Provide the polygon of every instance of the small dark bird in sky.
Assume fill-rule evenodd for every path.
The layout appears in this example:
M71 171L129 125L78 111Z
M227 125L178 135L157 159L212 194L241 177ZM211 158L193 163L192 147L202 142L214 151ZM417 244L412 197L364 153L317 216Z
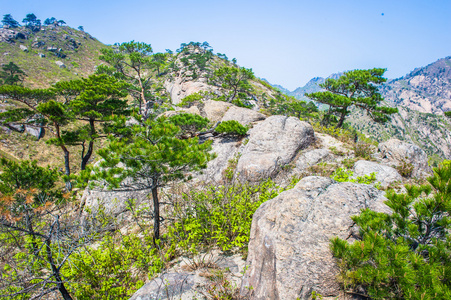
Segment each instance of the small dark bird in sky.
M384 13L381 13L381 16L384 16Z

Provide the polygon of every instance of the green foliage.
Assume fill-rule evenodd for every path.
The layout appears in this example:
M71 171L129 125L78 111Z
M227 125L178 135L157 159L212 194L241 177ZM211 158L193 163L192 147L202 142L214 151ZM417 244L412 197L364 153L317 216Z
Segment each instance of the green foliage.
M176 50L181 56L180 60L187 69L189 71L192 73L191 78L196 79L200 72L206 71L211 72L207 64L213 57L213 50L207 42L199 43L201 42L191 42L188 44L182 43L180 48Z
M50 17L52 18L48 18L44 20L44 25L46 25L46 26L54 24L56 21L57 23L57 19L54 17Z
M162 270L165 265L165 258L153 244L151 234L143 231L143 237L139 237L134 234L116 237L107 234L102 240L98 246L94 248L88 247L71 256L71 264L66 265L63 271L64 276L71 281L70 290L73 296L79 299L129 299L133 293L141 287L147 278L151 278Z
M246 126L241 125L240 123L234 120L230 120L228 121L224 121L219 124L215 129L215 133L216 132L220 134L225 134L229 135L242 136L246 135L249 128Z
M390 114L396 113L398 109L382 106L378 106L383 99L381 95L378 91L378 86L387 80L382 77L386 70L379 68L365 70L355 70L346 72L338 79L327 78L325 83L319 85L327 91L311 93L304 95L315 101L325 104L329 106L327 113L323 121L328 125L332 116L337 116L339 119L335 127L339 128L343 126L346 116L350 113L349 109L353 106L357 107L367 112L374 121L379 122L387 122L390 118Z
M350 143L354 140L355 133L348 129L342 128L337 128L324 126L322 125L318 122L314 122L312 125L315 131L315 132L324 133L332 136L343 142Z
M306 118L308 119L317 115L318 111L317 107L313 102L309 102L298 100L293 97L288 96L278 91L274 98L270 98L270 100L265 102L265 107L271 114L276 115L294 116L298 118Z
M18 23L14 18L13 18L11 14L5 14L3 17L2 21L0 21L4 24L2 25L6 25L12 28L15 28L20 27L19 21Z
M108 146L98 152L103 159L99 167L94 169L95 174L94 178L102 181L111 187L119 188L126 178L132 179L131 183L123 183L130 188L151 189L154 206L154 233L155 239L159 239L159 208L158 189L164 186L170 181L191 179L189 176L185 177L187 172L197 171L206 167L207 162L215 156L209 153L211 149L211 141L200 144L198 138L178 139L180 128L172 123L166 122L164 118L158 118L155 122L149 119L141 124L132 126L130 134L126 137L110 136Z
M25 18L21 21L27 25L24 25L34 31L37 30L39 30L41 26L41 20L37 19L36 15L33 13L29 13L31 14L27 14Z
M221 87L223 92L223 96L225 97L225 101L232 102L237 98L242 101L246 100L248 95L252 91L252 87L248 81L255 78L254 74L252 69L247 69L243 67L239 68L240 67L230 66L224 64L224 65L219 68L215 70L213 75L209 82L210 84Z
M451 209L451 165L445 163L441 167L434 169L434 175L428 179L430 185L414 186L406 186L407 194L386 193L388 199L385 203L390 207L393 213L380 213L367 209L363 210L360 215L352 217L353 221L359 226L361 238L351 244L338 238L334 238L331 242L331 248L341 270L340 281L347 290L363 289L368 296L374 299L447 299L451 297L451 261L449 257L451 249L451 238L449 234L451 225L450 213Z
M0 73L0 84L11 85L21 85L23 82L25 76L26 76L25 72L18 67L15 63L11 62L9 62L9 63L2 66L2 70Z
M248 245L253 214L262 203L276 196L283 190L270 180L255 185L235 183L231 185L221 186L211 186L200 191L194 191L184 195L184 199L175 205L174 217L176 221L168 228L168 239L175 245L178 250L194 254L216 245L224 251L236 247L245 249Z
M138 105L141 114L145 115L148 108L156 108L155 106L161 104L155 97L156 90L152 89L154 82L152 79L152 69L156 68L159 70L164 63L164 58L160 57L153 57L153 51L151 45L145 43L133 41L115 45L115 49L110 48L102 49L100 59L108 63L110 66L98 66L96 74L108 74L125 81L129 84L127 91L134 99Z
M359 142L354 144L354 154L356 157L360 157L364 159L370 159L373 152L373 146L370 144L362 142Z
M179 106L184 107L188 107L193 103L200 101L204 98L204 93L202 92L197 92L184 97L178 105Z
M208 119L198 115L197 114L181 113L182 114L177 114L168 118L167 121L181 128L182 132L194 134L194 133L198 132L203 129L208 125L209 121Z
M396 168L400 175L404 177L411 177L414 168L413 164L407 161L407 158L403 159L402 158L400 163Z
M11 195L18 189L23 189L27 190L32 189L36 189L47 192L51 190L55 187L55 182L59 177L57 169L45 168L38 166L36 161L26 161L16 162L8 160L4 158L0 158L0 167L2 172L0 174L0 192L4 195Z
M353 178L354 174L352 170L341 168L337 168L331 176L331 178L338 182L351 182L363 184L371 184L375 182L376 180L376 173L372 173L368 175L360 176Z

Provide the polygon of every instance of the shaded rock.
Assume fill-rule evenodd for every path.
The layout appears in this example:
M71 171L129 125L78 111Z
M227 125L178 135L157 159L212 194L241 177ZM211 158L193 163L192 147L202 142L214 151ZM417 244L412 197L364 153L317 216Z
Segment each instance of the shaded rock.
M299 171L303 171L310 167L326 160L332 157L332 156L329 150L323 148L321 149L315 149L305 152L300 155L296 161L296 169Z
M195 176L200 180L208 182L215 182L220 183L223 179L223 174L229 165L229 161L237 156L241 143L238 139L234 138L226 137L218 137L213 140L211 152L216 154L216 158L208 162L206 169L202 170L202 174Z
M47 51L54 52L58 51L58 48L51 46L53 47L47 47Z
M407 143L403 141L396 139L391 139L387 141L379 144L380 157L382 162L387 164L396 166L400 166L404 164L410 164L414 167L411 176L412 177L418 177L423 178L429 176L432 172L432 171L428 164L428 159L427 155L421 148L416 145Z
M25 126L23 125L10 124L6 124L6 126L10 128L12 130L17 132L22 133L25 131Z
M2 27L4 28L0 28L0 42L12 42L15 37L15 31L9 29L4 26Z
M24 46L25 45L21 45L19 46L22 51L27 52L28 52L28 47Z
M182 294L184 294L192 289L194 285L194 275L189 273L167 273L160 276L156 278L139 289L129 300L147 300L180 299ZM192 296L195 296L194 292Z
M85 207L88 207L94 211L97 211L100 206L104 207L105 212L117 216L127 211L127 202L131 199L136 199L136 204L138 205L149 199L147 195L151 193L151 189L141 190L109 190L105 189L101 190L97 190L85 189L81 199L81 203L84 203Z
M15 39L27 39L27 35L21 32L19 32L15 35Z
M61 68L66 68L66 66L63 62L59 61L54 62Z
M210 272L213 267L217 272L221 272L226 280L230 282L231 287L239 286L245 264L240 254L226 255L220 251L212 250L207 253L202 253L191 258L181 257L171 262L172 267L166 272L150 282L146 284L133 295L129 300L168 299L179 299L183 300L204 299L201 295L209 295L208 290L218 283L209 280L215 274ZM197 261L198 267L193 268Z
M179 104L183 98L194 93L202 91L209 91L211 86L208 83L200 81L185 81L185 79L181 77L176 77L174 80L165 82L164 85L171 98L171 102L174 104Z
M389 166L384 165L374 162L362 160L358 160L355 164L353 168L354 172L354 176L362 176L369 175L372 173L376 173L376 182L380 182L380 183L383 188L387 188L390 184L397 181L402 182L402 177L397 170Z
M259 207L253 217L247 262L248 268L243 278L240 293L248 299L311 299L311 292L315 291L325 296L339 296L340 288L336 280L337 267L329 249L330 239L336 236L343 239L349 238L357 231L350 217L359 213L361 209L368 207L377 211L388 211L388 207L383 204L384 198L382 192L371 186L346 182L342 183L335 183L331 178L311 176L303 179L292 189L284 192L275 198L264 203Z
M127 211L128 203L130 199L135 199L134 203L138 206L143 203L147 202L149 206L153 206L149 196L151 193L151 189L146 188L148 184L146 180L134 180L131 178L126 178L122 183L120 188L111 190L104 186L100 185L94 189L86 188L83 193L81 200L82 206L90 208L93 211L97 211L101 205L105 212L117 216ZM94 166L98 167L101 161L97 161ZM118 163L118 167L125 167L122 163Z
M222 120L223 121L235 120L236 121L243 125L247 125L254 122L259 121L266 119L265 115L250 109L235 106L231 106L226 112L223 117Z
M45 133L45 129L41 127L37 127L25 126L25 132L33 136L39 140L40 138L44 137Z
M233 106L233 104L226 102L221 101L207 100L206 102L205 100L203 107L203 111L205 115L211 122L215 123L221 121L221 120L229 108Z
M44 58L45 56L45 54L41 53L38 54L38 55L40 58Z
M242 152L238 162L236 171L240 178L251 181L257 181L275 175L281 167L291 162L298 152L298 151L307 147L314 141L314 132L311 125L294 117L278 116L272 116L257 124L249 133L249 139Z
M32 47L35 48L40 48L40 47L45 45L45 42L43 41L35 41L32 43Z

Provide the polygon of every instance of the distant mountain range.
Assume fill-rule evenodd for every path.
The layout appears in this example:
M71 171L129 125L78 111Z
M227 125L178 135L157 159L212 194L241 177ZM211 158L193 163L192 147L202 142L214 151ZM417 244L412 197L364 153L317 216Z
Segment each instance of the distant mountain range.
M396 79L388 80L380 89L385 101L393 105L401 105L420 112L427 113L441 114L445 111L451 110L451 56L448 56L426 66L417 68L408 74L400 78ZM315 92L322 90L318 85L325 82L325 78L319 77L315 77L308 82L305 86L299 87L292 92L280 85L272 85L287 94L301 100L309 100L303 94ZM343 73L336 73L326 78L337 78Z
M399 111L388 124L378 124L373 122L360 111L354 110L348 121L355 128L379 141L384 141L393 137L415 143L421 147L432 157L451 158L451 122L443 116L443 112L451 110L451 56L439 60L424 67L417 68L408 74L400 78L387 81L380 89L385 101L386 105L398 107ZM307 100L304 94L322 90L318 85L324 82L326 78L315 77L304 86L291 91L285 92L289 95L301 100ZM282 91L286 91L282 86L273 85ZM341 74L332 74L330 78L336 78Z

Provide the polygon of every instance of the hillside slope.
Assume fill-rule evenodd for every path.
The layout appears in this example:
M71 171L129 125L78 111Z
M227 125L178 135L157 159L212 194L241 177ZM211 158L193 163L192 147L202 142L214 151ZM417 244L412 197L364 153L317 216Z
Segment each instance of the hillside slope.
M386 100L397 105L402 105L417 111L426 113L443 114L443 112L451 110L451 56L439 60L424 67L417 68L405 76L400 78L388 81L382 88L382 92Z
M20 67L27 75L24 83L26 87L41 88L48 87L57 81L74 79L87 76L93 73L96 65L101 64L98 58L100 54L100 49L107 47L87 33L65 26L51 26L42 27L39 31L35 32L25 27L10 29L0 28L0 65L6 64L12 61ZM64 66L57 65L61 62Z

